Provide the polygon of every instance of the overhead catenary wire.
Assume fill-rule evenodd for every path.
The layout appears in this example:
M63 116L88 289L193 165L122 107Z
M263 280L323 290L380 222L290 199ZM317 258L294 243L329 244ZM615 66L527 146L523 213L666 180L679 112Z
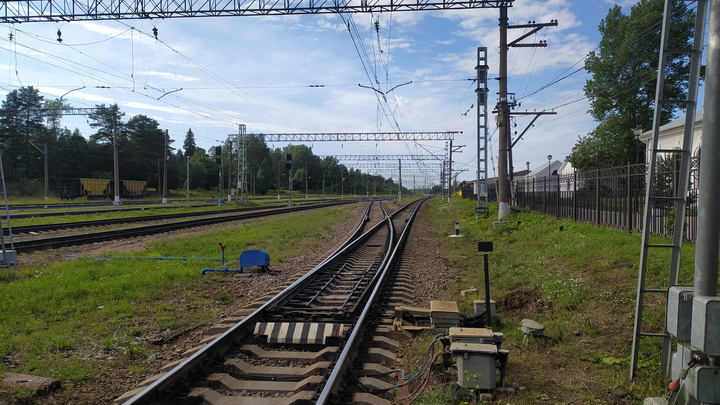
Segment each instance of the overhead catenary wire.
M125 77L125 73L77 49L66 41L62 46L71 48L89 58L117 73L112 73L79 63L72 58L60 58L39 49L33 48L27 45L20 44L20 46L25 48L33 53L37 53L43 55L48 58L56 60L59 64L54 64L33 56L29 53L23 56L76 74L81 78L92 74L87 71L91 71L115 78L117 80L130 82L127 86L118 82L108 83L107 78L93 77L97 80L110 84L112 86L101 86L104 88L114 88L127 90L155 100L157 98L146 93L141 93L134 91L132 78ZM218 120L218 115L224 115L226 114L218 110L210 110L205 106L186 100L182 100L191 104L194 108L190 109L164 102L165 104L195 115L204 115L209 118L213 117ZM144 88L153 90L162 93L166 92L162 89L156 88L145 84ZM33 36L41 41L55 45L53 42L36 35ZM234 126L237 118L231 117L227 121L228 124ZM80 66L83 70L73 68L73 66ZM132 27L125 32L132 31Z

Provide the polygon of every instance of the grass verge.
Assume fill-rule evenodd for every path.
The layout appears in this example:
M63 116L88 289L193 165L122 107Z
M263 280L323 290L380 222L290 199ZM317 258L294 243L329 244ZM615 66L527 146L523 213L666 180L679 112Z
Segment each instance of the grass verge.
M2 269L0 276L0 376L6 372L27 373L59 379L65 388L58 403L101 403L72 392L74 387L98 384L111 373L127 376L140 375L159 353L158 347L148 343L154 339L171 338L213 322L219 315L237 310L244 302L244 297L235 295L230 286L231 277L225 274L209 274L201 277L200 269L209 262L129 259L125 260L82 258L69 260L45 252L47 259L44 263L18 269ZM234 257L247 248L268 250L273 264L326 244L337 234L337 224L345 222L357 210L354 206L306 212L243 223L238 226L218 226L208 230L159 238L142 251L131 253L136 256L185 257L219 257L218 242L226 243L228 254ZM13 392L0 397L13 403L20 400L21 393Z
M431 217L445 262L453 268L457 275L454 290L464 316L472 316L472 300L485 297L471 296L461 299L459 291L473 287L482 292L484 288L482 255L477 252L477 241L492 241L495 249L489 255L491 298L497 301L499 318L493 328L505 334L504 347L511 351L506 383L517 388L512 394L501 394L497 403L518 404L588 404L615 403L640 404L645 396L664 396L665 383L659 372L659 339L642 341L638 376L634 382L629 381L629 362L641 236L620 230L603 228L533 213L512 213L504 226L493 227L497 212L492 212L489 218L475 217L473 201L456 199L448 204L436 200L431 203ZM662 286L667 284L668 253L660 253L649 257L649 284ZM555 340L532 339L525 346L519 324L526 317L545 325L545 333ZM665 306L658 300L649 299L644 323L650 327L662 327ZM681 284L691 285L695 246L687 243L683 249ZM422 403L447 403L448 386L436 388L443 393L430 392L426 398L439 397L441 402L424 399ZM452 238L455 222L459 222L463 238Z

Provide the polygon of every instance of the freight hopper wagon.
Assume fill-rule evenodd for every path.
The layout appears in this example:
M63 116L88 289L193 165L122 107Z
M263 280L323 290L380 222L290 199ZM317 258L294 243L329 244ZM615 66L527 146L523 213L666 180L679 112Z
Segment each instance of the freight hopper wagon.
M60 180L60 187L58 191L59 198L64 199L72 199L80 197L86 197L90 200L109 199L114 198L114 182L108 179L76 178L64 178ZM120 196L123 198L143 198L147 197L147 182L134 180L120 180Z

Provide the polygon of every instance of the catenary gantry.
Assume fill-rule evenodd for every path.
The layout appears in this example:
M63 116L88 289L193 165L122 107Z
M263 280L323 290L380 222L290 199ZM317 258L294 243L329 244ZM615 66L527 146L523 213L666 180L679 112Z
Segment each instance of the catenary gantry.
M320 155L320 157L330 156L342 161L397 161L399 160L406 161L444 160L444 156L426 155Z
M426 169L430 171L437 171L442 167L442 163L423 163L407 162L403 161L401 165L388 163L359 163L347 165L354 169L366 168L383 169L392 169L396 170L401 166L403 170L416 168L419 169Z
M197 0L25 0L21 1L0 1L0 23L11 23L60 21L135 19L259 15L315 14L383 12L491 8L512 5L513 0L281 0L225 0L219 1Z
M274 134L259 134L268 142L310 142L331 141L335 142L360 141L444 141L453 140L456 134L462 134L462 131L449 131L445 132L386 132L364 133L296 133Z

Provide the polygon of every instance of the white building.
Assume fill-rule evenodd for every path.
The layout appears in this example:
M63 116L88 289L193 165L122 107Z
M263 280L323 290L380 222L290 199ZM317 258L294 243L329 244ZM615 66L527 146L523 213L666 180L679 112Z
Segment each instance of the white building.
M541 192L557 190L557 176L563 163L557 160L553 161L550 161L539 166L528 173L525 177L526 192ZM547 189L545 185L549 177L549 190Z
M681 149L683 141L684 134L685 116L660 127L659 132L658 149ZM698 111L695 116L695 122L692 149L692 156L696 157L700 156L700 150L702 142L703 111ZM639 136L639 140L645 143L646 155L646 161L649 161L651 157L652 131L646 131Z

